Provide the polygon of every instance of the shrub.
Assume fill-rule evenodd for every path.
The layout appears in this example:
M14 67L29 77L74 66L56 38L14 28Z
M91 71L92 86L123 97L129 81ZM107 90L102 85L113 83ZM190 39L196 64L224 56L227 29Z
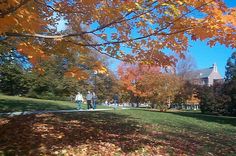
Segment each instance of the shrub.
M217 83L212 86L199 86L198 88L197 95L200 100L200 108L202 112L202 113L213 114L229 115L230 114L229 109L229 104L231 100L230 96L224 93L225 84L217 84Z

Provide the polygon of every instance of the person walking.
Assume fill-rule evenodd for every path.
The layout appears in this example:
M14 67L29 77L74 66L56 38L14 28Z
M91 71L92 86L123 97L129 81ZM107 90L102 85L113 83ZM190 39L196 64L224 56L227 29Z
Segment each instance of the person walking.
M118 103L119 98L117 92L113 97L114 105L114 109L117 109Z
M81 108L82 103L84 100L82 94L79 92L78 92L75 98L75 102L77 103L77 109L80 110Z
M86 97L87 103L87 109L90 110L88 109L93 108L92 103L91 105L92 99L92 95L90 91L89 90Z
M96 109L96 105L97 97L94 91L92 94L92 101L93 109Z
M109 106L108 100L106 100L105 103L106 106Z

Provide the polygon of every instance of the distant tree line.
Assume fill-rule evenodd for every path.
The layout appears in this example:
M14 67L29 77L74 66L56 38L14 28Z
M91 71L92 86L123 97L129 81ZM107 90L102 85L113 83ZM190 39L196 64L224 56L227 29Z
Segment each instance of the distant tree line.
M193 99L200 101L200 108L202 113L210 114L223 115L236 115L236 52L234 52L227 62L226 69L226 77L224 82L217 82L212 86L205 86L193 84L188 80L189 74L194 68L194 62L190 57L184 60L178 64L177 69L178 75L174 74L171 71L167 72L163 72L160 67L150 67L143 65L136 65L122 64L119 66L118 73L120 77L121 86L121 96L127 101L131 103L135 103L138 108L140 103L148 103L151 108L157 109L165 111L169 108L171 102L173 104L183 105L187 104L188 100Z
M90 71L90 68L86 69L88 74L86 79L79 79L76 77L72 77L67 75L66 70L70 64L74 64L73 60L74 58L70 60L66 60L62 57L55 56L51 56L50 61L44 61L46 60L40 62L40 67L44 68L37 68L37 66L33 65L29 62L27 57L19 54L16 50L13 49L6 52L1 52L0 59L0 90L3 94L12 95L17 95L35 98L39 98L57 100L71 100L78 90L85 95L88 90L95 91L96 87L96 92L99 100L102 101L112 96L116 90L116 77L109 70L107 74L101 74L99 73L95 75L93 71ZM96 61L97 57L93 57L94 61ZM80 65L85 68L87 68L84 65Z
M32 65L28 60L28 58L20 54L14 49L4 49L0 46L0 51L4 50L8 52L0 52L0 92L10 95L18 95L36 98L59 100L71 100L78 90L85 95L88 90L95 91L100 102L108 101L112 101L112 98L115 93L119 93L119 102L127 102L134 104L138 107L140 103L149 103L152 108L159 109L164 111L168 109L171 103L186 104L187 100L196 94L200 102L200 108L203 113L211 114L236 115L236 52L234 52L227 62L226 69L226 77L224 83L216 83L212 86L196 86L185 80L186 74L192 67L192 61L187 60L185 63L181 64L181 74L177 76L172 70L165 72L162 71L160 67L151 67L144 65L135 65L121 64L118 69L119 79L110 71L105 74L98 73L95 75L94 71L89 67L89 63L79 64L85 60L78 60L77 56L71 56L71 59L66 59L63 57L52 55L50 59L41 61L39 66L44 68L38 68L36 64ZM75 63L88 72L84 79L80 79L67 74L68 68ZM86 60L90 60L92 62L96 62L99 58L95 56L86 56ZM106 63L103 59L103 63L106 64Z

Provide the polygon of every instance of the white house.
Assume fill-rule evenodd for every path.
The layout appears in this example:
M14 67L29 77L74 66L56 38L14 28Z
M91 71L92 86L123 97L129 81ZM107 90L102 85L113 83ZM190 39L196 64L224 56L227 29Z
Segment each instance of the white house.
M221 83L223 80L223 79L219 72L218 71L216 63L214 63L212 67L203 69L201 69L194 71L190 72L188 78L186 79L188 79L194 84L202 85L206 85L210 86L214 84L214 82L220 81Z

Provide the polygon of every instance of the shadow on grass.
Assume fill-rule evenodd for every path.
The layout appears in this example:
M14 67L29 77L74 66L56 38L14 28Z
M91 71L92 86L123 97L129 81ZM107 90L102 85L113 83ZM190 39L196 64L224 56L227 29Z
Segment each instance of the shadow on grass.
M173 155L204 155L209 151L216 155L225 155L225 153L236 153L236 148L234 144L235 137L231 136L216 136L194 131L160 131L158 127L162 125L141 124L137 120L137 118L133 118L128 115L123 115L110 112L90 112L70 113L62 113L30 115L10 117L0 119L0 155L59 155L54 152L59 151L68 150L65 152L73 152L67 155L113 155L117 154L124 155L128 154L135 155L166 155L166 153ZM136 153L137 151L142 153Z
M87 113L85 112L81 113L70 113L52 114L30 115L13 117L8 119L7 123L0 127L0 136L1 140L0 145L0 150L6 155L29 155L42 154L51 155L53 151L61 150L67 147L78 147L87 144L93 145L90 150L97 152L98 149L97 144L104 143L108 143L108 148L111 148L112 146L120 148L120 151L125 153L137 150L143 145L152 144L151 140L139 136L143 134L143 129L134 121L127 118L127 116L104 112L93 112Z
M23 112L26 111L43 110L51 110L66 109L70 109L75 108L71 105L62 105L55 103L47 101L28 100L24 100L8 99L0 99L0 112L10 112L19 111Z

